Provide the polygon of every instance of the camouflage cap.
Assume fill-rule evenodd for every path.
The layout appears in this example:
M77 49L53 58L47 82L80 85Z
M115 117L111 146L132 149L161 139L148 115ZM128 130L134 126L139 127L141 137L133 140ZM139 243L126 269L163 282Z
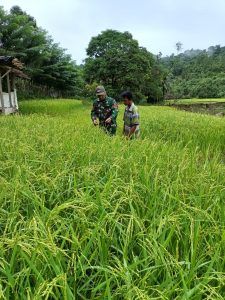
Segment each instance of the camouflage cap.
M106 93L106 91L104 87L102 86L97 86L96 91L96 95L105 95Z

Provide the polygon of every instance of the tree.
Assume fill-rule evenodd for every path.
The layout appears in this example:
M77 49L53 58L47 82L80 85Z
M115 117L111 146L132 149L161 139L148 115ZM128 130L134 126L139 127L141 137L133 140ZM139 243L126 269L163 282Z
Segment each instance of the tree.
M11 6L10 13L12 15L23 15L27 16L29 21L33 22L33 23L36 27L36 20L34 19L35 18L29 15L18 6L16 5L12 7Z
M183 44L179 41L176 43L176 48L178 54L182 49Z
M156 55L157 61L161 61L160 60L162 57L162 52L161 51Z
M170 76L169 81L170 85L166 97L171 98L190 98L194 97L205 98L224 97L225 75L224 67L225 63L225 47L221 47L219 44L215 46L211 46L206 50L193 50L195 49L188 50L176 56L172 55L169 57L161 58L161 64L168 69Z
M41 84L57 90L68 93L76 93L80 88L81 83L80 76L77 65L66 52L66 50L60 47L58 43L54 43L52 39L44 29L38 27L34 18L26 13L18 6L13 6L8 15L0 6L0 55L6 55L15 56L21 60L25 65L25 71L31 78L35 84Z
M155 63L153 55L144 48L139 46L138 42L135 40L129 32L121 32L113 30L106 30L97 36L92 38L88 46L87 52L88 57L85 62L85 66L84 70L85 78L88 84L92 84L94 81L105 85L109 93L117 99L123 90L131 90L139 99L143 97L146 86L152 78L152 68Z

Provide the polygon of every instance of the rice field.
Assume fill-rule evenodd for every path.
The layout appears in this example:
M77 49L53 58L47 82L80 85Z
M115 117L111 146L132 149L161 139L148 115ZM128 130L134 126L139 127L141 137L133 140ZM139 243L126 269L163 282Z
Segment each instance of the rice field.
M44 101L21 102L21 115L0 117L0 295L0 299L102 299L125 300L147 299L162 300L198 300L203 299L224 300L225 294L225 119L211 116L178 111L169 107L140 107L141 121L141 139L134 141L127 141L122 136L122 122L123 106L120 105L118 135L112 138L104 134L99 128L93 127L90 121L90 107L78 101L66 100Z

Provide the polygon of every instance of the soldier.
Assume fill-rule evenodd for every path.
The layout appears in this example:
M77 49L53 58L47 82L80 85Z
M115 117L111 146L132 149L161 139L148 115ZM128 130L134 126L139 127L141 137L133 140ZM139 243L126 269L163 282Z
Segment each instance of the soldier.
M118 106L115 100L114 99L107 96L105 89L103 86L98 86L96 89L96 96L99 98L94 101L93 106L91 113L91 117L92 121L95 126L99 125L102 128L110 135L115 135L116 133L117 125L116 120L118 113Z
M124 119L123 135L129 139L139 138L140 134L139 119L139 115L137 106L134 105L132 93L128 91L129 92L126 92L122 93L122 97L124 102L124 105L126 105L124 116L123 121Z

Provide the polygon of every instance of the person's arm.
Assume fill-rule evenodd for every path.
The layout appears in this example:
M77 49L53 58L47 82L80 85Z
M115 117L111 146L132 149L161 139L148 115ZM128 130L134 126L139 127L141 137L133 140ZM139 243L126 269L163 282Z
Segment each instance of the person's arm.
M112 111L111 115L112 119L116 120L118 113L118 105L114 99L113 98Z
M115 100L113 99L112 98L111 111L111 116L106 119L105 123L109 123L108 124L112 122L112 120L115 121L117 117L118 113L118 106Z
M93 103L93 106L91 112L91 118L94 125L98 125L97 117L95 103Z

